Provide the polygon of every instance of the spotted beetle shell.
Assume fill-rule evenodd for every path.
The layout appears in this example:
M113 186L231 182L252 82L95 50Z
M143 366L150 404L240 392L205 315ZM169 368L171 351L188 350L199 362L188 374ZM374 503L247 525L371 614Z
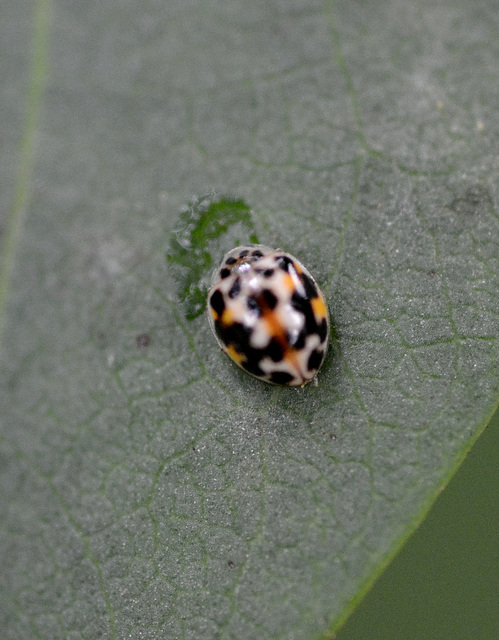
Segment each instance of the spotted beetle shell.
M311 274L295 257L279 249L275 250L261 245L237 247L226 254L214 276L213 283L208 295L208 308L210 324L221 348L236 364L252 375L266 382L288 386L303 386L314 378L323 362L329 339L329 318L324 296Z

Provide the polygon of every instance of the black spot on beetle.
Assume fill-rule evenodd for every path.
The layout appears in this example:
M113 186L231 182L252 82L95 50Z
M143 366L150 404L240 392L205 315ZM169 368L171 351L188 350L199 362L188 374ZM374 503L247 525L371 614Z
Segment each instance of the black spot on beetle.
M306 332L303 330L299 332L297 336L293 337L289 336L289 334L287 334L288 341L290 345L291 346L297 350L301 350L305 345L306 336Z
M321 343L322 343L326 340L327 334L327 319L323 318L318 328L318 333Z
M268 268L270 269L266 269L263 273L263 276L266 278L270 278L274 273L274 269Z
M278 300L274 293L270 290L268 289L264 289L261 294L263 299L265 303L270 309L274 309L277 306Z
M282 360L283 356L283 351L282 347L276 339L273 337L265 350L268 355L274 362L278 362Z
M232 299L236 298L239 294L241 290L241 281L240 277L237 277L231 287L228 293L228 296Z
M310 301L296 292L292 295L291 304L293 308L303 314L305 321L305 331L307 335L317 332L317 324Z
M222 341L227 345L232 344L237 352L247 354L250 349L249 345L249 341L252 331L252 330L240 323L236 322L224 328Z
M289 273L290 267L293 267L293 260L290 258L286 256L277 256L275 259L277 263L281 269Z
M249 253L249 250L244 250L240 252L239 255L240 258L246 257Z
M260 258L263 257L263 253L259 250L256 250L252 252L252 256L256 258Z
M230 274L231 272L229 269L225 268L223 268L220 272L220 278L223 279L227 278Z
M249 310L255 313L259 316L263 315L262 314L262 309L260 304L256 296L252 295L253 296L248 296L246 303Z
M254 359L250 356L246 361L242 362L242 367L248 372L258 377L262 377L264 375L264 371L260 368L259 363L259 359Z
M231 256L230 257L226 259L225 264L230 265L236 264L237 260L235 257Z
M224 343L225 345L225 340L226 332L222 324L219 320L216 320L214 324L214 329L216 334L220 341Z
M323 358L324 352L314 349L311 354L308 360L307 367L309 371L313 371L318 369L321 363Z
M210 305L219 316L222 315L225 308L225 304L223 296L219 289L216 289L210 298Z
M277 372L272 372L270 377L270 381L274 383L284 385L289 384L293 380L293 376L287 372L281 371L275 371Z
M317 297L318 293L317 292L317 288L311 277L304 273L301 274L301 279L304 285L305 289L306 297L310 299Z

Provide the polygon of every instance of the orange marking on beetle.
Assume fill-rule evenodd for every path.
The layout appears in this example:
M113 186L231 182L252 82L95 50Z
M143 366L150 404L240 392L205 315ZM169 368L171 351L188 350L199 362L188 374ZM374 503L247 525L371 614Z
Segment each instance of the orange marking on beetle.
M265 325L267 333L279 343L283 349L284 354L287 340L286 330L275 309L270 307L264 295L261 293L256 297L258 305L261 312L261 320Z
M286 273L282 274L282 284L288 293L292 293L295 289L295 285L294 281L292 277L289 273Z
M239 364L240 364L246 359L244 355L244 354L239 353L232 344L229 344L224 350L233 360Z
M316 318L322 319L327 317L327 310L323 296L319 296L314 298L310 300Z
M228 326L232 324L234 320L234 315L233 311L228 308L225 308L222 314L221 318L221 322L224 326Z
M293 367L297 373L301 375L301 369L297 350L289 344L287 332L285 326L278 316L274 309L271 309L263 296L258 296L258 300L262 313L261 319L265 324L268 334L279 344L282 349L282 361ZM288 276L291 282L292 278Z

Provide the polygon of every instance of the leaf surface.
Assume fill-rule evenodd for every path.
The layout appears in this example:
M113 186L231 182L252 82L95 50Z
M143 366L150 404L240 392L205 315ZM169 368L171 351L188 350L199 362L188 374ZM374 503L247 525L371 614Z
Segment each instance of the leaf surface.
M358 2L173 0L169 2L10 2L0 25L15 44L2 71L2 140L17 150L18 165L5 153L0 162L2 184L0 302L1 343L0 360L0 624L7 638L191 638L295 640L331 634L425 513L493 413L499 398L499 256L496 2L468 3L463 0ZM198 263L175 265L165 260L182 222L182 207L212 190L251 207L253 218L195 238L206 262L200 280L210 279L209 269L228 249L251 238L291 251L311 270L329 299L335 338L317 385L298 390L271 387L247 376L220 354L205 317L190 312L186 287ZM31 33L26 27L26 11L33 11Z

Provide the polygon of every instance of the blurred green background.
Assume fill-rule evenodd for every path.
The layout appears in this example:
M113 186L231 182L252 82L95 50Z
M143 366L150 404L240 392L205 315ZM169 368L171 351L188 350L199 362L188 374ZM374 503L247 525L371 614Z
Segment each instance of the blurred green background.
M425 520L337 635L337 640L419 640L428 638L442 640L497 640L499 633L499 411L492 420L448 486L439 498Z

